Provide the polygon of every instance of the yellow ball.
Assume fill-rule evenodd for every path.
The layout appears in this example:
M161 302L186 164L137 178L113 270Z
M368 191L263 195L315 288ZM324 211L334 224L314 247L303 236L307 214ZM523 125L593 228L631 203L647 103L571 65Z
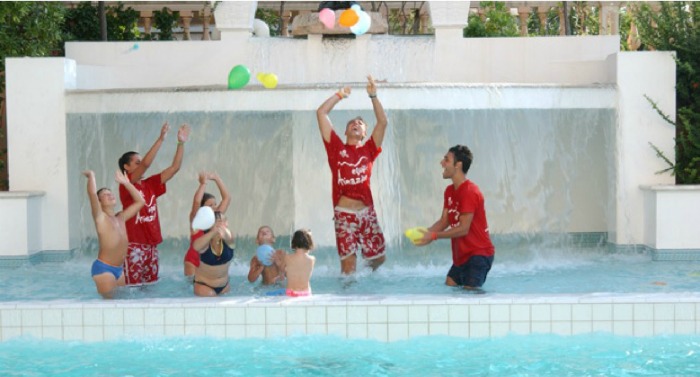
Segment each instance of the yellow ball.
M415 244L418 240L422 239L424 235L425 234L423 233L428 231L428 229L424 227L413 227L415 228L410 228L405 231L405 235L411 242Z

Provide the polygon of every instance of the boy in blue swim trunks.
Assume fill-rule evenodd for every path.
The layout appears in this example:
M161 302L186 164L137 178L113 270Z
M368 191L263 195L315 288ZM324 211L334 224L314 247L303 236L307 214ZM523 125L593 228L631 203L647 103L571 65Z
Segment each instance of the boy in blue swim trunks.
M91 211L98 237L99 245L98 256L92 266L92 276L99 294L106 299L112 298L116 287L125 285L122 266L127 252L128 244L125 221L136 215L145 204L144 200L128 178L119 169L115 174L115 181L119 184L124 185L133 199L133 203L121 212L115 214L116 196L107 188L102 188L98 191L96 187L94 172L89 170L82 173L87 177L87 192L91 207Z

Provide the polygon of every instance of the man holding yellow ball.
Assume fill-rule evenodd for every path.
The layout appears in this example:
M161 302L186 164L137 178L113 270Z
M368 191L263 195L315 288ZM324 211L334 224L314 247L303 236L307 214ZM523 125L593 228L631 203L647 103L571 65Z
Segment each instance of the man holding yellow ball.
M490 239L484 204L484 198L478 186L465 177L474 157L468 147L461 145L457 145L449 149L441 161L443 179L451 179L452 183L445 188L442 216L418 238L413 242L420 247L440 238L451 238L451 244L453 264L447 275L445 284L449 286L461 286L466 289L478 289L482 286L491 267L494 257L495 249Z

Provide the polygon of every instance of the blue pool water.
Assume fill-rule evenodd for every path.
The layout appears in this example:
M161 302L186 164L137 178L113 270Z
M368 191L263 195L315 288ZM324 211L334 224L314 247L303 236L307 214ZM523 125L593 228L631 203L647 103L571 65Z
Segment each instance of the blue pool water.
M524 376L688 376L700 374L700 342L696 336L679 336L638 338L593 334L563 337L552 335L509 336L501 338L477 340L438 336L426 337L388 343L369 340L348 340L327 336L314 336L268 339L227 340L208 338L177 338L128 340L92 343L18 339L0 343L0 376L271 376Z
M605 248L549 248L541 245L518 247L499 247L493 267L484 286L487 293L504 294L571 294L604 293L672 293L697 292L700 288L700 262L653 262L649 254L637 252L611 252ZM332 248L322 248L315 251L317 263L311 282L314 294L391 296L408 294L461 295L465 292L444 286L445 275L451 263L448 243L430 249L420 249L413 247L389 251L387 261L378 271L361 270L353 277L341 277L339 269L338 257ZM64 299L91 300L99 299L89 273L94 256L79 254L69 261L58 263L44 263L13 268L1 268L0 285L13 288L0 291L0 301L24 301ZM116 296L121 299L193 297L192 286L182 275L182 252L177 248L164 248L161 252L162 258L160 280L156 285L136 288L122 288ZM249 283L246 278L250 259L254 251L253 247L239 246L231 271L231 296L263 296L268 291L277 287L261 287L259 283Z

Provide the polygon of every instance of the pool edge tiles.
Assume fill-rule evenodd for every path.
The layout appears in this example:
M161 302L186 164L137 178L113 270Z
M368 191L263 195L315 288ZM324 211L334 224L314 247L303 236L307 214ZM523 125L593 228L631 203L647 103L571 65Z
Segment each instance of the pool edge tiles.
M681 335L700 334L700 293L691 292L676 294L610 294L504 295L500 294L435 296L425 295L375 296L353 296L317 295L310 298L292 299L281 297L255 297L128 300L124 301L90 301L10 302L0 303L0 340L5 341L21 337L87 342L156 337L264 338L312 335L332 335L344 338L395 341L422 336L443 335L466 338L502 337L511 334L544 334L573 335L600 332L623 336Z

